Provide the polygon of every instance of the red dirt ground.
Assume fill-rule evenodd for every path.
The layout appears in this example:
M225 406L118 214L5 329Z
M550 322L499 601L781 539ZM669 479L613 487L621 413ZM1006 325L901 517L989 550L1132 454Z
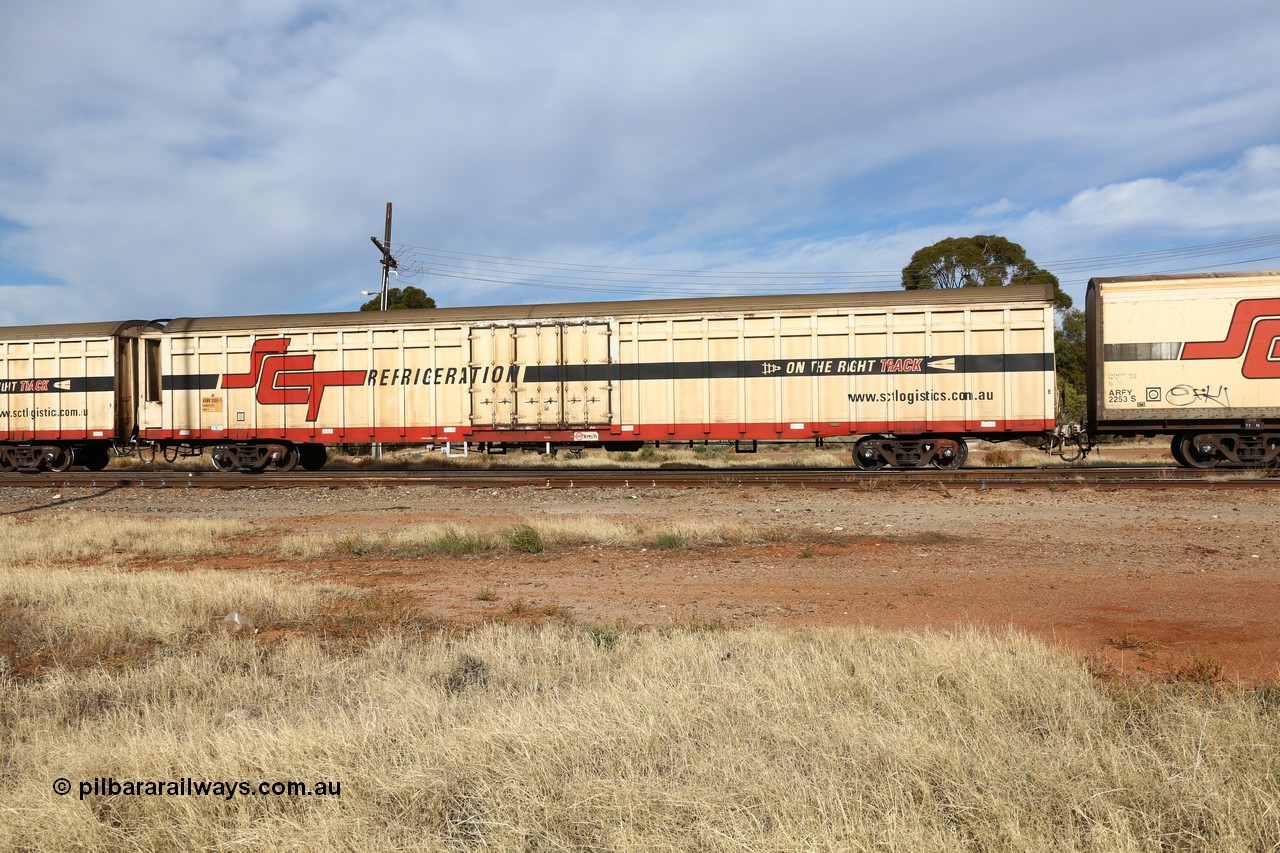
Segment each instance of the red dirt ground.
M410 559L344 554L309 563L244 555L201 563L230 570L271 565L358 587L403 590L423 613L464 622L542 613L605 625L863 625L892 628L1015 627L1089 658L1096 672L1167 674L1190 662L1221 664L1225 677L1257 682L1280 678L1279 490L920 490L875 492L738 489L478 490L419 487L350 490L118 491L60 503L25 489L0 494L0 510L45 512L236 516L253 520L257 547L298 531L377 534L435 522L496 534L516 523L548 520L589 527L594 518L637 526L647 540L688 523L719 524L729 531L756 531L765 542L663 549L648 546L554 545L538 556L499 550L475 555Z

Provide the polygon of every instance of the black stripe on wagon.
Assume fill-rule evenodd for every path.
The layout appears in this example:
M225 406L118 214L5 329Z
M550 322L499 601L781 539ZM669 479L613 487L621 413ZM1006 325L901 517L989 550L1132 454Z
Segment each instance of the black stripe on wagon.
M1106 362L1121 361L1149 361L1178 360L1183 346L1182 342L1154 342L1146 343L1104 344L1104 358Z
M763 378L797 376L858 376L1017 372L1050 372L1054 370L1054 355L1050 353L1017 353L998 355L797 359L690 362L657 362L633 364L611 364L529 365L524 367L521 383L631 381L685 379Z
M113 376L67 377L65 378L49 377L14 379L0 379L0 394L45 393L75 393L113 391L115 387L115 380Z
M1051 372L1055 370L1055 357L1053 353L1013 353L1001 355L983 355L957 356L956 373L980 373L1003 372L1017 373L1026 372ZM927 373L944 373L949 371L936 369L927 369ZM926 361L937 362L937 357Z
M198 374L178 375L166 375L162 377L162 389L183 391L196 390L210 390L218 388L220 378L220 374Z
M801 376L832 376L931 375L1014 372L1052 372L1055 364L1053 353L1013 353L1000 355L979 355L802 359L667 362L616 364L526 365L521 374L520 383L634 381L655 381L679 379L779 378ZM162 377L162 389L175 391L212 390L219 388L220 374L173 374Z

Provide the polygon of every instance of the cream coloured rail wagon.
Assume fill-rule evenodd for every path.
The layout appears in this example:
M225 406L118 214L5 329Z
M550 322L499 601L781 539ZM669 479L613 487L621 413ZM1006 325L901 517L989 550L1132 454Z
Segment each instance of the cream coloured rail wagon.
M73 465L99 470L107 466L111 444L129 438L134 428L133 376L139 330L149 325L141 321L51 325L0 328L0 471L66 470Z
M315 315L180 319L142 333L138 438L166 446L213 447L215 464L228 470L323 465L326 445L338 443L463 443L595 446L624 450L657 441L796 441L861 435L854 458L861 467L959 466L967 454L965 438L1036 437L1054 429L1053 307L1049 288L1039 286L850 294L657 300Z
M1273 464L1280 460L1280 271L1099 278L1090 281L1087 296L1087 331L1089 343L1089 432L1097 436L1172 433L1172 454L1181 464L1197 467Z

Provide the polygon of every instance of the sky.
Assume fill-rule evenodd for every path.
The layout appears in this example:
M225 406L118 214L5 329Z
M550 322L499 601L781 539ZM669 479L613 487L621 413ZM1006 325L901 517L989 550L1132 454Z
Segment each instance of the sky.
M0 33L0 325L353 310L382 282L379 249L387 202L393 202L394 286L421 286L441 307L806 290L894 290L913 252L946 237L997 233L1019 243L1080 303L1090 276L1280 267L1280 17L1273 0L1163 3L919 2L896 4L827 0L550 0L522 3L481 0L232 0L221 2L51 0L3 5Z

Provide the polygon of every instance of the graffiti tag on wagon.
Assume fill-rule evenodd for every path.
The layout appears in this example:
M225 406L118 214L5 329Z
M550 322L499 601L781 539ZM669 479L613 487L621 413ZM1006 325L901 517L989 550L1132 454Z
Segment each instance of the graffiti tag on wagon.
M1173 406L1184 407L1199 403L1204 404L1214 404L1225 407L1230 407L1228 390L1227 386L1220 385L1215 389L1210 386L1196 388L1186 384L1171 387L1165 394L1165 402Z

